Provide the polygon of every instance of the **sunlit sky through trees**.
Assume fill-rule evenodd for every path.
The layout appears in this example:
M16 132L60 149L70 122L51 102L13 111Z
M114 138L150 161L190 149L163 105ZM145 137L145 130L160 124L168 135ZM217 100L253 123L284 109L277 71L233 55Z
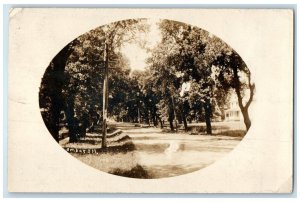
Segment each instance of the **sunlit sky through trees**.
M150 52L147 52L146 48L142 48L138 43L133 42L131 43L127 43L122 46L121 51L128 59L130 64L130 67L132 71L136 70L143 71L146 67L146 59L150 56ZM146 47L151 49L152 48L159 42L161 38L161 34L158 25L159 20L154 19L150 19L146 21L149 23L150 27L149 32L145 33L147 34L141 33L137 33L137 35L139 35L140 40L146 40Z

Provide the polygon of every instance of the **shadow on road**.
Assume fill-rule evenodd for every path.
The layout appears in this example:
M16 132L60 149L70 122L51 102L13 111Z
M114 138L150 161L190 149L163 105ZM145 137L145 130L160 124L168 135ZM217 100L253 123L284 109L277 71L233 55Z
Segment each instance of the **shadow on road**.
M120 169L116 169L113 171L109 173L112 174L125 177L135 178L146 179L150 179L152 178L149 174L142 166L138 165L136 166L130 170L126 171Z

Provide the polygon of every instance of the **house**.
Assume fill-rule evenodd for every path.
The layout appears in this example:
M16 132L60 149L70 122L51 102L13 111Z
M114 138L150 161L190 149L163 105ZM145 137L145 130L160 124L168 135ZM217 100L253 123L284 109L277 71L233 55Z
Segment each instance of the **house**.
M243 121L243 117L240 109L238 104L238 100L236 94L232 93L229 100L228 107L229 108L225 109L225 117L224 121Z

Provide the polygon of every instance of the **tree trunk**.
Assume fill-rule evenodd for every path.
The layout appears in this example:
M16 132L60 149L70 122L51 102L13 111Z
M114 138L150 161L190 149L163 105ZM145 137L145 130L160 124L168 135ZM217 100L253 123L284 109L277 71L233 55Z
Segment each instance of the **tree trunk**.
M82 120L82 124L80 133L80 137L84 137L85 139L86 135L86 131L89 126L90 122L89 121L89 117L88 113L85 112L83 115Z
M173 121L174 120L169 118L169 122L171 131L174 131Z
M163 127L163 123L161 119L162 118L158 118L158 119L160 123L160 128L163 129L164 125Z
M69 142L76 142L78 141L77 134L77 130L78 130L75 118L74 117L74 104L72 99L68 99L66 105L65 104L66 119L68 124L69 134Z
M178 114L177 116L178 120L178 124L182 124L183 120L182 114Z
M211 119L211 105L208 99L206 99L205 102L204 106L205 112L206 129L206 133L210 135L212 134Z
M184 126L185 131L188 131L188 127L186 117L184 111L182 114L182 118Z
M177 119L176 112L175 108L176 110L174 98L175 97L171 96L172 105L173 111L173 115L175 123L175 129L177 133L178 131Z
M182 119L184 126L185 131L188 131L187 116L189 109L189 105L187 101L185 101L182 106Z
M234 69L234 81L235 91L237 95L238 101L239 106L243 116L245 125L246 126L246 130L248 131L251 125L251 121L248 113L248 109L253 99L254 94L255 84L251 84L251 75L249 72L248 77L248 83L250 91L250 97L244 107L243 102L243 98L240 91L241 91L240 83L238 75L237 69Z
M157 127L158 125L158 118L156 114L157 111L155 107L154 106L152 114L154 126Z
M245 127L246 125L246 130L248 131L251 126L251 121L248 113L248 109L247 108L243 108L241 111L243 115L244 119Z
M171 131L174 131L174 127L173 122L174 119L173 110L170 106L169 109L169 115L168 119L170 126Z
M157 126L157 122L156 121L155 116L152 116L153 125L156 127Z

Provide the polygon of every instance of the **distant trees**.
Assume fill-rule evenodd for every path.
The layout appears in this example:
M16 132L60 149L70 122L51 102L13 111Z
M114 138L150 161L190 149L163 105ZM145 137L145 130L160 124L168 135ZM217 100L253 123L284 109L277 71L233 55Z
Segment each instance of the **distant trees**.
M119 51L124 43L136 42L143 46L145 42L140 39L139 33L148 31L149 27L145 19L129 20L115 22L95 29L77 38L61 50L48 66L41 83L39 98L42 115L48 129L56 141L59 141L60 121L64 119L69 132L70 142L76 142L80 136L84 136L87 130L93 131L95 126L102 123L102 118L104 66L104 46L107 45L107 54L109 61L109 79L108 108L109 116L118 121L125 121L151 124L163 128L166 120L172 132L178 129L177 124L183 125L184 129L188 131L188 124L193 120L206 122L206 134L212 134L211 120L216 115L223 116L219 109L226 106L231 90L236 93L239 106L243 115L245 125L248 131L251 125L248 110L253 99L255 86L251 81L251 74L245 63L235 51L218 38L201 29L183 23L167 20L160 21L159 26L162 38L160 42L153 48L149 50L151 56L147 60L147 69L143 71L131 71L128 59ZM66 116L63 118L62 113Z
M180 116L183 121L185 129L187 130L187 123L186 118L190 108L195 108L197 105L200 113L204 109L207 134L211 134L212 132L211 124L212 106L211 100L213 91L212 87L214 84L211 78L211 63L209 56L205 54L206 42L208 37L208 33L202 30L185 24L167 20L165 20L160 23L160 27L162 34L162 38L161 45L158 46L152 55L152 64L150 64L150 70L152 69L153 77L157 77L157 81L159 82L161 77L161 86L158 82L157 85L162 90L161 92L165 97L169 98L169 112L174 112L169 114L170 127L173 128L171 123L176 114L176 111L181 111ZM179 93L184 82L190 83L191 88L184 98L179 97ZM177 100L176 105L172 100ZM156 55L160 53L160 57Z
M244 117L244 121L248 131L251 124L248 113L248 109L253 98L254 92L254 84L250 83L251 76L249 70L239 55L234 52L229 46L216 37L201 29L186 24L168 20L162 20L159 26L162 34L162 39L160 44L152 51L152 55L148 62L151 75L154 79L152 79L164 99L170 98L169 101L161 102L161 106L168 106L168 114L169 121L173 121L176 111L181 111L180 115L184 123L185 128L187 128L186 119L191 110L195 110L192 114L200 114L204 113L204 117L206 124L206 130L207 134L212 134L211 119L219 106L225 106L230 89L234 89L238 98L240 108ZM188 91L183 97L179 96L179 91L181 90L183 83L189 83L190 87ZM250 93L250 97L246 104L243 104L244 95L249 88ZM240 74L244 74L248 78L248 82L241 81ZM177 99L176 106L172 105L171 98ZM173 128L171 122L169 127Z

